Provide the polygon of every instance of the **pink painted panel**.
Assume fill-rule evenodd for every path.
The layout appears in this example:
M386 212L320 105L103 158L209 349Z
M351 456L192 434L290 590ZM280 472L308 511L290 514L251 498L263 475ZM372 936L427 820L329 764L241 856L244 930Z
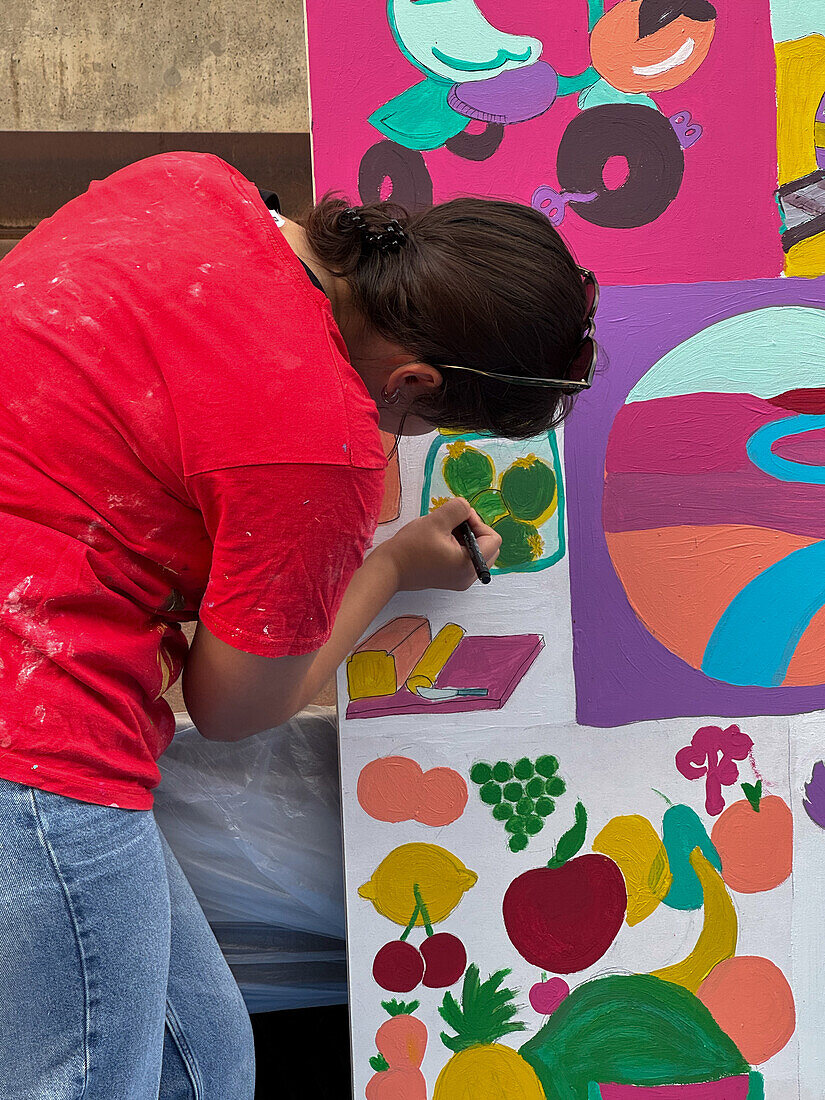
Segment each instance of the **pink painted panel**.
M654 123L691 114L681 131L701 136L683 152L684 174L675 199L652 221L624 229L591 222L584 203L567 207L561 230L583 264L593 268L604 284L648 284L772 276L783 269L778 216L773 197L776 181L775 66L767 0L754 0L746 5L719 0L715 35L704 63L678 87L649 93L655 108L635 106L641 142ZM391 34L385 0L365 0L357 4L331 4L326 0L307 0L315 180L318 195L335 188L357 200L359 166L365 153L383 137L368 121L370 114L421 80L424 74L405 57ZM469 193L496 196L527 203L541 186L563 191L557 173L558 146L570 123L586 115L589 124L604 104L580 111L575 93L559 97L536 118L506 125L500 146L487 160L469 160L442 146L412 157L432 180L435 201ZM480 15L496 30L541 40L541 60L564 77L583 73L590 64L587 0L559 0L537 6L529 0L477 0ZM639 187L647 195L654 172L642 169L626 180L628 166L590 130L573 150L575 164L596 156L596 181L601 191ZM512 92L500 84L501 98L487 79L488 89L460 87L450 102L483 100L490 113L517 107ZM629 72L634 61L645 66L655 45L649 39L612 52ZM529 89L540 110L547 99L547 81L535 70ZM615 154L598 179L599 155ZM459 36L452 53L461 56L468 38ZM420 4L415 11L445 10L447 5ZM449 53L449 34L439 44ZM608 12L619 5L607 0Z

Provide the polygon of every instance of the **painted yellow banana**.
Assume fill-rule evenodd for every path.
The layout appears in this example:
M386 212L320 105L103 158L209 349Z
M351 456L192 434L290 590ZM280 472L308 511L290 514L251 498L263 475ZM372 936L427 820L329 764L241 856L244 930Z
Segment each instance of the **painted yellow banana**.
M652 972L653 976L681 986L695 993L703 981L718 963L733 956L736 948L738 933L738 920L725 884L719 874L697 847L690 855L690 862L700 881L704 895L704 922L693 951L681 962Z

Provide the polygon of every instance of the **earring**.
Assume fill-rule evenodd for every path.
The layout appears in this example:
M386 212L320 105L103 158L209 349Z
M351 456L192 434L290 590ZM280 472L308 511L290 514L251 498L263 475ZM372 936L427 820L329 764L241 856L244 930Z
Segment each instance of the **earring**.
M382 401L389 406L397 404L401 396L399 389L394 390L392 394L387 394L386 386L382 388L381 395Z

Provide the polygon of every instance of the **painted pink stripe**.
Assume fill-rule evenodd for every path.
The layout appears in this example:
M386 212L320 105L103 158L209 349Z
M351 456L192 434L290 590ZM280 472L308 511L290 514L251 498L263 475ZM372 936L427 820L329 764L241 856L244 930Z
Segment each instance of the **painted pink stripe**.
M747 1100L749 1085L749 1077L745 1075L709 1083L654 1086L650 1087L615 1084L600 1084L602 1100Z
M751 464L745 449L748 438L764 424L793 415L790 411L779 410L768 402L748 394L712 394L700 393L625 405L616 416L610 435L606 457L606 468L610 473L655 472L680 474L748 469Z
M825 428L797 436L792 436L777 442L772 449L780 457L793 461L816 466L825 466Z
M609 474L606 479L603 501L603 522L605 531L614 532L655 529L661 527L685 526L744 525L764 527L814 538L825 538L825 510L822 506L822 486L780 483L753 467L749 473L716 473L676 476L672 474Z

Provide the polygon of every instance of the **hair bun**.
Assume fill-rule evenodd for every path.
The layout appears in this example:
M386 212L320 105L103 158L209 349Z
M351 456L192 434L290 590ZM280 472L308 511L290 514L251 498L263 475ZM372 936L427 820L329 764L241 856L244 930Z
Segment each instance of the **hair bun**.
M344 231L359 230L362 240L362 245L366 250L379 252L398 251L407 240L407 234L397 219L392 219L380 230L371 229L357 208L351 207L342 212L339 219L339 227Z

